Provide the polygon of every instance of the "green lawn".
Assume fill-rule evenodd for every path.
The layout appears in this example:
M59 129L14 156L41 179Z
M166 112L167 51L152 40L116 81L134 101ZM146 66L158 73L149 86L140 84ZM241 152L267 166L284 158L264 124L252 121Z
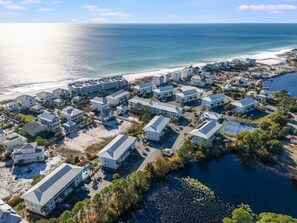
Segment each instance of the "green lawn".
M267 115L259 118L253 121L253 124L259 125L266 121L267 121L268 118L272 115L276 113L277 112L273 112L273 113Z
M31 114L29 114L19 113L18 115L26 120L24 121L26 122L30 122L36 119L36 117Z

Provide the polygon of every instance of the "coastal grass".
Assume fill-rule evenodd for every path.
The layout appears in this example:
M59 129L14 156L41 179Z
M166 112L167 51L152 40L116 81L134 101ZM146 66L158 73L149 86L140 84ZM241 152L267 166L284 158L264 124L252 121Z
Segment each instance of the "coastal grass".
M272 112L274 113L271 113L267 115L254 120L252 123L252 124L259 125L263 123L264 122L268 121L269 118L276 114L276 112Z
M30 122L36 119L36 117L31 114L21 113L17 114L22 118L23 118L25 122Z

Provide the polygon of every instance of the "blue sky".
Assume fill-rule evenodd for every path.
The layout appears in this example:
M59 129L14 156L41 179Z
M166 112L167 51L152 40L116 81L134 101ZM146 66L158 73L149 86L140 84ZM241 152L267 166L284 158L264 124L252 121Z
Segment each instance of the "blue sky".
M156 0L58 0L0 0L0 22L50 22L73 23L297 23L297 0Z

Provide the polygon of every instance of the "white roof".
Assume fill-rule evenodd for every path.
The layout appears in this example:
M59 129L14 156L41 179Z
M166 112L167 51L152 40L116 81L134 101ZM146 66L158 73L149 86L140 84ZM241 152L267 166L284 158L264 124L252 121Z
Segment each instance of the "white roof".
M120 98L127 95L130 95L130 93L126 91L122 90L120 90L106 97L108 99L113 99Z
M100 104L104 104L102 105L107 104L107 100L105 98L101 97L95 97L91 100L89 101L91 102Z
M150 87L151 87L155 86L150 82L145 82L147 83L143 83L133 87L133 88L138 89L142 89Z
M160 93L161 92L173 91L177 89L170 85L168 86L160 87L159 89L155 89L154 92Z
M208 101L210 101L208 102L215 101L225 100L226 96L222 93L217 93L219 94L215 94L205 97L203 97L202 100Z
M165 117L161 115L162 116L155 116L143 129L144 131L148 131L152 132L161 133L168 124L170 120L170 118Z
M66 114L72 116L73 116L83 113L83 111L79 109L74 108L70 106L68 107L67 107L62 110L62 114Z
M45 112L43 113L39 115L38 114L38 118L42 119L43 120L47 120L45 121L51 122L56 118L58 118L58 116Z
M211 112L210 111L206 112L203 114L204 118L211 120L218 120L223 116L220 114L215 112Z
M207 121L202 123L198 128L193 130L190 134L207 140L208 139L209 139L215 134L218 132L222 125L213 120L209 121Z
M200 93L202 92L197 89L188 89L190 90L185 90L181 92L176 94L178 96L183 97L187 97L199 94Z
M252 105L258 104L258 101L254 100L253 98L249 97L250 98L246 98L239 101L234 102L231 104L237 107L242 107L240 108L245 107Z
M103 157L114 160L118 160L121 156L121 155L125 153L130 146L135 142L136 142L136 138L134 137L129 136L125 135L119 135L114 139L98 153L99 158L100 157Z
M77 176L82 172L83 168L69 164L64 163L57 168L47 176L34 186L21 196L23 199L43 206L44 205L46 204L56 195L69 183Z

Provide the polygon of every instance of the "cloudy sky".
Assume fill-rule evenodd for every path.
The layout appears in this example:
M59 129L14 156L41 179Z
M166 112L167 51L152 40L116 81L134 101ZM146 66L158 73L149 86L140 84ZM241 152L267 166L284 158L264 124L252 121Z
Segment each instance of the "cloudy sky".
M0 0L0 22L42 22L81 23L297 23L297 0Z

